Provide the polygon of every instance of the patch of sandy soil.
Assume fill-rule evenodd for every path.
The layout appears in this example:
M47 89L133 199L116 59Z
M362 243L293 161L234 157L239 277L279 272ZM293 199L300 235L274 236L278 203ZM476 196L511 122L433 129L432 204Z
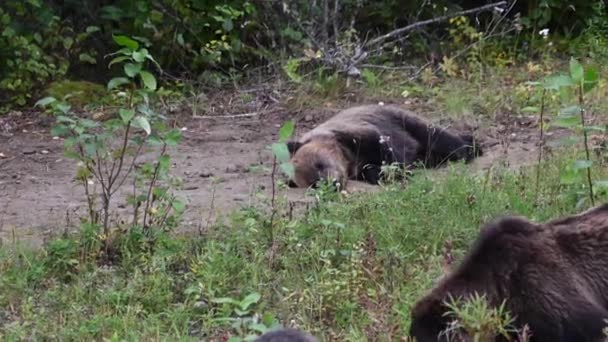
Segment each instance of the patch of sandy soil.
M205 227L218 217L240 207L258 203L258 192L270 196L271 183L270 172L272 160L266 147L277 139L278 128L288 118L293 117L296 122L296 136L300 135L344 107L356 105L351 103L289 113L278 102L260 114L236 118L216 117L194 118L187 112L179 127L186 127L183 142L172 155L174 161L173 174L184 178L184 186L177 194L186 199L188 206L180 231L191 232ZM51 121L34 114L11 115L0 118L0 239L5 241L22 240L37 247L49 236L77 227L79 215L87 213L82 188L74 182L75 162L63 156L61 139L54 139L50 134ZM484 156L472 163L471 168L481 170L504 158L512 168L533 161L537 154L537 129L535 119L525 118L500 118L490 126L478 129L476 135L483 138ZM281 191L291 203L309 202L302 189L285 189ZM374 191L377 187L352 181L349 191ZM125 213L124 196L119 193L117 197L118 213ZM219 116L231 114L226 110L212 113ZM462 130L470 128L461 124L452 127Z

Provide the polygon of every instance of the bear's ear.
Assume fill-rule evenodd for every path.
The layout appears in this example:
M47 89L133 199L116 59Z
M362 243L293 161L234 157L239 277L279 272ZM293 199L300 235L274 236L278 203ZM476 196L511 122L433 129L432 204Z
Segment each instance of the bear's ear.
M301 142L297 141L289 141L288 143L287 141L287 146L288 150L291 155L295 154L296 151L303 145Z

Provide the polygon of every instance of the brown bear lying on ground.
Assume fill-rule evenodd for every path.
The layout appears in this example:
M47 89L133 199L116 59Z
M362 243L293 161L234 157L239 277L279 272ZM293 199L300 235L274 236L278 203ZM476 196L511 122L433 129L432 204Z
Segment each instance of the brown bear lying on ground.
M279 330L271 331L264 334L255 340L257 342L317 342L317 340L312 336L294 329L281 329Z
M431 125L410 112L393 106L367 105L350 108L342 111L304 135L300 140L289 142L288 146L295 171L291 186L304 187L315 186L319 181L330 180L344 187L348 179L363 180L376 185L380 179L382 165L399 164L405 167L411 167L416 162L422 162L427 167L435 167L447 161L464 160L468 162L482 153L471 136L459 135Z
M496 306L506 299L506 307L515 319L514 326L519 330L527 323L532 336L531 341L604 341L602 330L608 324L603 320L608 319L608 203L575 216L571 216L543 224L536 224L519 217L504 218L486 226L482 231L477 241L459 267L444 279L425 297L420 300L413 308L410 334L420 342L433 341L447 341L446 337L437 337L446 328L450 318L443 315L448 311L442 303L451 297L456 298L466 298L475 292L485 295L491 305Z

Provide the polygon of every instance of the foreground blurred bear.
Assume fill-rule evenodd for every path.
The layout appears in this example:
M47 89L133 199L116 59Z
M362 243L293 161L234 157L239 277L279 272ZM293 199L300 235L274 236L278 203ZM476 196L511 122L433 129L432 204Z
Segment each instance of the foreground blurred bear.
M417 161L423 162L426 167L435 167L447 161L464 160L468 162L482 152L475 144L473 137L451 133L439 127L434 127L412 113L394 106L364 105L342 111L304 135L301 139L287 143L295 170L292 186L308 187L322 180L328 180L344 187L348 179L360 179L376 185L380 179L381 166L396 163L409 168Z
M264 334L255 340L257 342L318 342L315 338L309 334L293 329L281 329L279 330L271 331Z
M456 298L466 298L475 292L485 295L491 305L498 306L506 299L506 307L515 319L514 326L519 330L527 323L532 336L531 341L604 341L602 330L607 324L604 320L608 318L608 203L575 216L571 216L543 224L535 224L523 218L515 217L504 218L486 226L477 241L459 267L444 279L425 297L420 300L413 308L410 334L420 342L433 341L447 341L446 337L439 333L445 330L450 318L443 315L448 311L442 303L451 297Z

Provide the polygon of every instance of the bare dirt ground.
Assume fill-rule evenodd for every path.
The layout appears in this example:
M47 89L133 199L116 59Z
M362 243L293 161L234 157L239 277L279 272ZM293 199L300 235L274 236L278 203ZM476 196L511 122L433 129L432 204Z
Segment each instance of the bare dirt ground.
M340 105L332 105L290 113L277 103L256 115L235 118L217 117L194 118L188 112L181 116L180 127L186 127L183 142L172 155L174 162L173 174L184 178L184 188L177 192L188 204L181 231L195 231L235 209L258 202L257 193L270 194L271 183L270 172L272 160L266 146L277 140L278 127L291 116L296 122L296 135L300 135L342 108L355 105L354 100ZM82 188L73 181L76 163L62 155L62 139L55 139L49 134L52 120L33 113L0 117L0 241L22 240L37 247L49 236L77 226L79 216L85 213L85 203ZM518 118L496 118L490 126L479 128L475 134L483 139L484 155L469 166L475 170L482 170L501 160L514 167L533 161L537 154L537 120L528 117ZM291 202L307 202L303 189L281 189ZM376 190L374 186L352 182L349 191ZM125 207L123 197L117 196L118 208ZM235 114L224 110L219 110L211 115ZM456 129L465 127L461 123L452 125ZM405 109L413 105L402 105Z

